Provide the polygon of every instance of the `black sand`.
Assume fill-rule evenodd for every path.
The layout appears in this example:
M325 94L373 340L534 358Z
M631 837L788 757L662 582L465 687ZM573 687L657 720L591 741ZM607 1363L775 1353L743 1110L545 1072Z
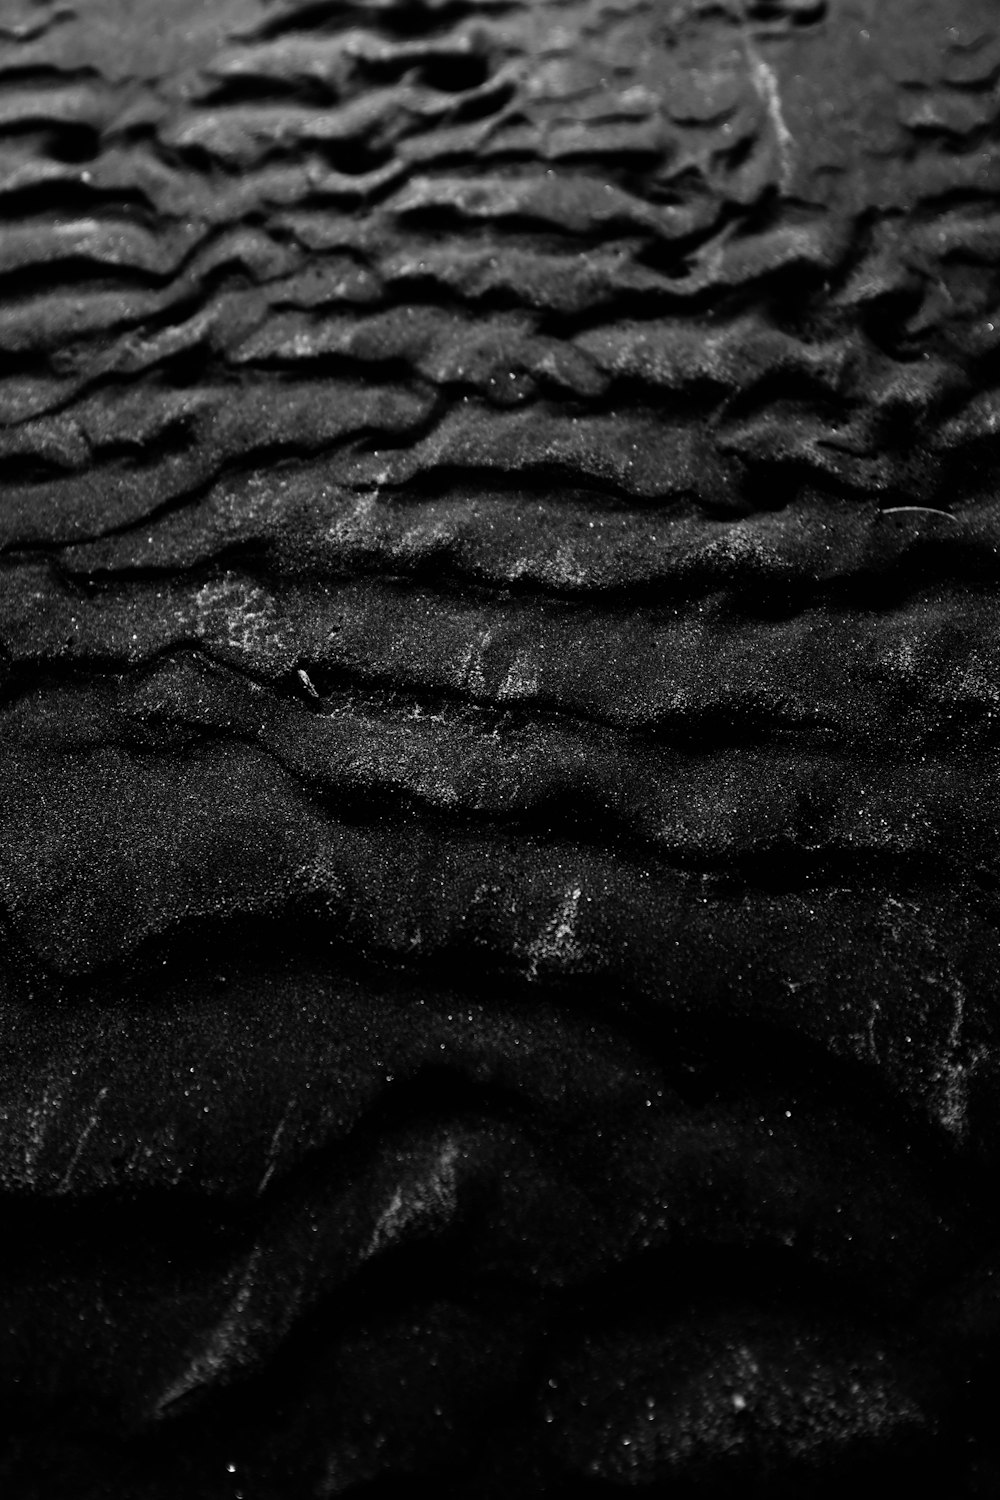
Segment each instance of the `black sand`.
M6 0L0 6L0 1283L0 1493L12 1500L306 1500L311 1497L862 1496L925 1486L955 1499L1000 1494L995 1392L1000 1370L1000 839L1000 11L991 0Z

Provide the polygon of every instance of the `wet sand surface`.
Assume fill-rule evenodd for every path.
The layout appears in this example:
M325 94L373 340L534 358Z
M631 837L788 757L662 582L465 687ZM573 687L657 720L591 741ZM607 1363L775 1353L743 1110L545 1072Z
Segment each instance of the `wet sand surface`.
M927 1484L958 1500L1000 1492L994 1392L1000 1361L1000 1014L1000 610L1000 16L993 0L4 0L0 13L0 1426L0 1489L13 1500L285 1500L616 1496L795 1497Z

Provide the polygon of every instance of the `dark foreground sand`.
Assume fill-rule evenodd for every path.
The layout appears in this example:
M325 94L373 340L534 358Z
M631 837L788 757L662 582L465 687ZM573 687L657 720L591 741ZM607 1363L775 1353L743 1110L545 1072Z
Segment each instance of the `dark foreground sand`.
M1000 6L989 0L1 0L0 47L0 1489L4 1500L376 1500L425 1494L464 1500L905 1494L922 1481L948 1500L999 1495L1000 825Z

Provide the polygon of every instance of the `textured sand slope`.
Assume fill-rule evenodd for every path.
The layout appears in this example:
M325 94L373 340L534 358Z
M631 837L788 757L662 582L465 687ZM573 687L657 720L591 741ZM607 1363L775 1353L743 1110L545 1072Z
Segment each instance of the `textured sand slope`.
M15 1500L312 1500L434 1494L472 1500L589 1495L798 1496L931 1479L949 1497L995 1496L1000 1482L993 1399L1000 1351L995 1173L1000 1160L1000 780L1000 22L994 0L8 0L0 9L0 1008L0 1487Z

